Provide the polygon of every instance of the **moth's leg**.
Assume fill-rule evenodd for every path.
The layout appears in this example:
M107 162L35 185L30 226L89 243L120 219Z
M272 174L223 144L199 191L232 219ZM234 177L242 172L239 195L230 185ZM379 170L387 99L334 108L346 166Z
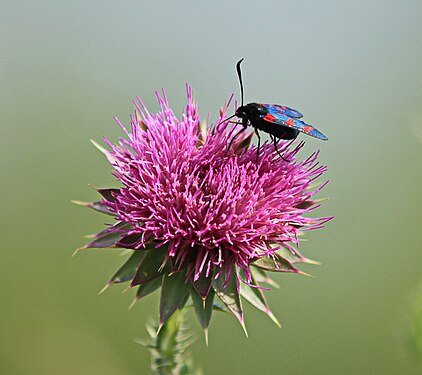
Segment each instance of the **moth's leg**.
M238 133L237 132L235 136L233 136L229 143L227 151L228 152L230 148L233 143L234 140L242 133L247 129L247 124L243 123L243 127Z
M256 162L258 165L259 158L260 146L261 142L261 138L259 134L257 129L255 127L255 133L258 139L257 155Z
M270 135L271 140L272 139L274 146L274 147L280 158L281 158L286 162L290 162L290 160L284 158L280 152L278 148L278 143L280 139L277 139L274 135Z

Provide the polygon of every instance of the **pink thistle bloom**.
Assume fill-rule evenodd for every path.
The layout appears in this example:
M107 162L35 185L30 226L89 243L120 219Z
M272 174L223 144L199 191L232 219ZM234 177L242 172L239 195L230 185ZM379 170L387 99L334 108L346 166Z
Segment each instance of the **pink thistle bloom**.
M138 286L137 300L161 287L160 322L164 323L191 295L200 324L207 330L213 307L213 299L215 293L243 325L242 297L267 314L277 323L264 298L261 283L272 283L266 271L301 273L294 265L301 262L311 262L296 250L301 232L321 228L330 218L311 218L306 215L318 206L313 197L325 184L318 188L312 188L313 182L326 171L326 167L318 164L318 151L301 162L295 157L305 143L284 142L278 146L283 158L279 157L272 144L265 144L260 148L257 162L257 148L249 146L253 133L243 132L228 150L229 142L240 128L225 122L227 106L221 110L218 122L208 130L200 121L197 105L193 100L191 89L187 87L188 104L180 120L171 110L164 92L157 94L160 110L157 114L149 113L140 98L134 102L135 114L131 119L131 128L129 132L117 121L127 135L114 144L104 139L111 150L102 150L114 168L114 175L123 187L116 189L97 189L104 199L85 205L114 216L117 223L99 233L87 247L116 247L134 249L132 256L112 278L108 285L131 280L131 286Z

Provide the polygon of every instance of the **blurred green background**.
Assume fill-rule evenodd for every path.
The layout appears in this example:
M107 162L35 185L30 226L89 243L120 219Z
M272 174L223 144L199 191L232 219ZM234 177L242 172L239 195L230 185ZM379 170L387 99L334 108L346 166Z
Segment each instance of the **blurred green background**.
M0 374L148 374L149 353L133 341L146 335L143 324L157 313L157 295L127 311L133 293L121 294L123 287L115 287L98 297L97 293L124 259L115 251L87 251L72 259L74 249L84 244L83 235L101 230L106 217L71 204L70 199L95 200L97 195L87 184L103 187L113 184L108 163L89 143L90 138L101 141L103 134L113 139L122 134L112 117L116 114L126 125L132 109L131 99L140 94L151 111L158 110L153 91L164 86L174 109L179 114L185 105L185 81L191 83L203 117L210 112L215 120L218 109L232 92L239 94L234 64L242 56L246 101L274 102L300 109L308 120L329 137L328 143L308 138L303 157L320 147L322 162L328 164L330 183L319 196L331 197L317 213L337 216L325 229L309 233L301 248L304 254L322 262L322 266L305 268L317 278L287 275L277 277L283 288L270 292L269 301L284 327L278 330L266 316L246 306L249 340L233 317L216 314L210 328L210 346L206 348L196 321L191 323L199 338L193 348L195 360L207 374L421 374L422 366L401 344L404 326L401 318L411 292L422 280L421 224L422 100L422 1L390 1L215 1L209 2L185 1L0 1L0 137L1 183Z

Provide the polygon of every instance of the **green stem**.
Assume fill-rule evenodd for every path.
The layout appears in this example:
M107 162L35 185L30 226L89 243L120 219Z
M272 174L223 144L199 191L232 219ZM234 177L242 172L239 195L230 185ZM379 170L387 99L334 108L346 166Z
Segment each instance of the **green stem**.
M184 321L185 310L183 309L175 312L162 326L157 334L158 327L147 327L152 340L147 343L151 353L151 371L152 375L194 375L195 373L189 355L185 352L191 341L191 335L186 332Z

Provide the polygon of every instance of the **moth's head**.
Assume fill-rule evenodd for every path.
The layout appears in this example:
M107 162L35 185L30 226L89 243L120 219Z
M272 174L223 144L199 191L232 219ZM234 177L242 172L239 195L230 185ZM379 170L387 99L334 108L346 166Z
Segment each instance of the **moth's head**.
M248 117L248 114L249 112L246 106L241 106L237 108L235 114L238 118L243 118Z
M267 114L267 110L262 105L255 103L250 103L243 106L238 107L236 111L236 116L240 118L245 118L245 117L249 119L258 117L263 116Z

